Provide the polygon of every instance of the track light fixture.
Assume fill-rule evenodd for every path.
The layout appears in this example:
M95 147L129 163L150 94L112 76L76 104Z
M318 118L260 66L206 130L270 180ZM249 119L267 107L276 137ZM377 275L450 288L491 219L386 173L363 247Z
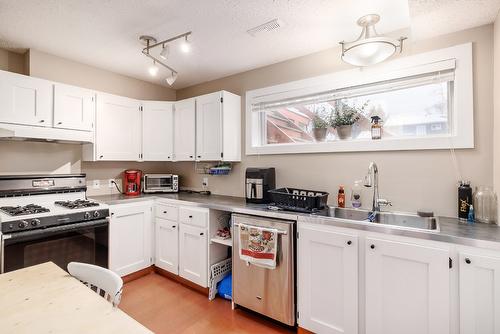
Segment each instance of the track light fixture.
M167 59L169 55L170 49L169 51L169 46L167 45L163 45L162 49L160 53L160 57L165 60L167 60Z
M183 38L182 44L180 46L181 51L185 53L189 52L191 48L190 42L187 37L193 33L190 31L171 38L158 42L154 37L145 35L139 37L139 39L145 46L142 51L144 55L153 60L153 65L148 68L149 75L155 76L158 74L159 70L158 64L164 67L170 71L172 74L165 79L168 84L171 85L175 82L178 76L178 72L150 53L150 50L161 45L162 49L158 57L166 61L168 59L170 52L170 48L168 44L176 40Z

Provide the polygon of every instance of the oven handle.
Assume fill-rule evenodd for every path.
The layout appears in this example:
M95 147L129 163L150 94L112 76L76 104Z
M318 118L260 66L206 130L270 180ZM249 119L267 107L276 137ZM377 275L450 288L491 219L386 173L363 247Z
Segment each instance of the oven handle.
M91 228L104 226L108 225L109 221L106 217L103 219L95 220L78 223L74 223L52 227L44 228L33 230L18 232L7 234L2 235L2 254L4 249L5 240L13 241L27 239L33 239L33 237L37 237L42 236L74 230L78 230L86 228Z

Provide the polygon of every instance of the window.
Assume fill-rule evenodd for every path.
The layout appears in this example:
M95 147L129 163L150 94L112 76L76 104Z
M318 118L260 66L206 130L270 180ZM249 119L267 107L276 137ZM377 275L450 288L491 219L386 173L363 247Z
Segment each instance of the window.
M247 92L247 154L263 154L317 152L387 150L454 148L473 147L471 48L469 44L399 59L373 70L353 70L340 72L329 75ZM335 116L347 110L353 110L356 121L351 128L351 135L346 139L339 132L335 122ZM383 128L382 140L371 140L372 116L380 117ZM314 128L327 128L318 131Z

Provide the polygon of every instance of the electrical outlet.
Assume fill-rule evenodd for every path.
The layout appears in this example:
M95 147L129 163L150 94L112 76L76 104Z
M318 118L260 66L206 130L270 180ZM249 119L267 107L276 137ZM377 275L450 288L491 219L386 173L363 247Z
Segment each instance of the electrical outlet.
M108 182L108 188L114 188L115 186L114 184L115 180L113 179L109 179Z
M100 189L100 180L93 180L93 181L92 185L93 189Z
M208 186L208 177L203 177L202 186L205 188L209 187Z

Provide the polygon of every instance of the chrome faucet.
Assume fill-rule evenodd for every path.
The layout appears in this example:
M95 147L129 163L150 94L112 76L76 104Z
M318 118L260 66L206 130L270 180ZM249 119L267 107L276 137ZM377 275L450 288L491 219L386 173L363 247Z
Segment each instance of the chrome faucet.
M392 206L392 204L389 200L379 198L378 172L378 168L375 162L371 162L368 168L368 173L365 178L365 187L373 187L372 212L380 212L380 206Z

